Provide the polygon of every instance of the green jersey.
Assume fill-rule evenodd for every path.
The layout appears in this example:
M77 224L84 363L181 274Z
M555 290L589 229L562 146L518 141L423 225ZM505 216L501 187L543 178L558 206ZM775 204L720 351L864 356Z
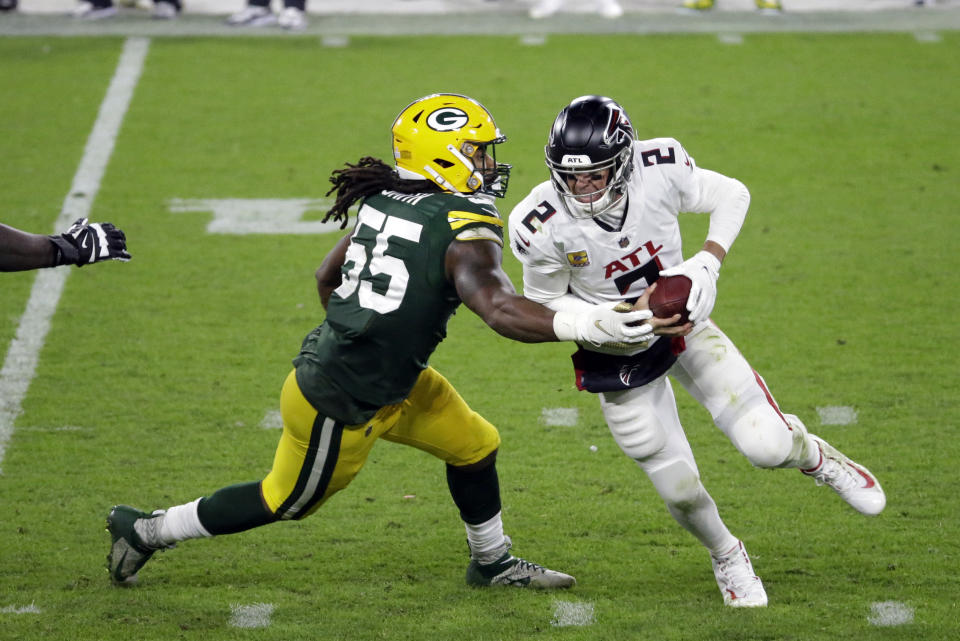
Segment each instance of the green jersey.
M295 362L298 387L319 412L348 424L365 423L381 407L402 401L409 393L438 343L445 338L447 321L461 302L452 283L447 280L445 260L448 245L456 241L491 240L502 245L503 223L491 199L442 193L403 194L386 190L363 201L341 271L342 281L329 298L326 321L308 335Z

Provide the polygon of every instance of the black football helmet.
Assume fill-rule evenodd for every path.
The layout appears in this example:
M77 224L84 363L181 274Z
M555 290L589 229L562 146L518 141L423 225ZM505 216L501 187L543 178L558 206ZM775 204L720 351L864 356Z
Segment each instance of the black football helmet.
M634 130L626 113L618 103L607 97L590 95L576 98L559 113L553 124L545 151L546 163L551 173L551 180L571 216L578 218L592 218L608 210L618 203L626 192L626 184L632 172ZM601 190L588 194L573 194L566 180L579 174L592 174L605 169L611 170L607 185ZM586 198L591 202L582 202Z

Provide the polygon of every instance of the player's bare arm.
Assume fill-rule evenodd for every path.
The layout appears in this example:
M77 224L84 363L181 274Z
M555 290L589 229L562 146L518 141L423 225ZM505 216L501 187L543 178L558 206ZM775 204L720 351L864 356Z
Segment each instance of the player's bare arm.
M517 294L513 284L501 267L502 253L500 246L491 241L483 240L450 243L446 255L447 278L453 283L462 302L496 332L508 338L525 342L540 342L557 340L553 327L554 312Z
M641 322L650 317L650 311L630 311L624 314L614 310L612 305L595 305L576 313L557 312L517 294L512 283L501 267L502 248L492 241L476 240L463 242L453 242L448 248L446 258L447 277L454 285L462 302L483 319L486 324L503 336L523 342L538 342L560 340L571 340L598 345L610 343L639 343L649 339L649 328Z
M110 223L90 223L86 217L76 220L64 233L48 236L24 232L0 223L0 271L19 271L67 265L81 266L107 260L129 261L132 257L127 250L125 233Z
M55 265L56 247L47 236L20 231L6 225L0 224L0 271L18 271L50 267Z
M331 294L342 282L341 268L345 261L346 252L352 235L348 234L341 238L324 259L315 274L318 292L322 306L326 309Z
M727 252L719 243L711 240L707 240L702 247L702 251L705 251L711 254L719 260L721 265L724 260Z

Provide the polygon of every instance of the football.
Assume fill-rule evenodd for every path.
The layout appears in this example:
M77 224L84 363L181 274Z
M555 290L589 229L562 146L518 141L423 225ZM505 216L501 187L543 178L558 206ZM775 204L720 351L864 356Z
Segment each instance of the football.
M681 275L660 277L656 282L657 286L652 293L649 300L649 306L654 315L659 318L669 318L676 314L681 314L680 323L686 323L689 319L689 313L686 306L692 283L688 277Z

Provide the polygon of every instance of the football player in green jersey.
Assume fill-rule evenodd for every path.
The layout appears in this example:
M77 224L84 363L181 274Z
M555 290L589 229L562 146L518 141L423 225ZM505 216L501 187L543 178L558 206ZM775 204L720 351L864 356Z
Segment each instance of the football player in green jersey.
M154 552L187 539L234 533L280 520L299 519L309 515L356 476L378 438L417 447L445 461L450 492L465 524L471 557L466 576L468 584L553 588L574 586L575 578L510 555L511 541L504 533L495 460L500 440L497 429L470 408L448 381L428 364L429 357L446 333L447 321L461 301L501 335L525 342L571 340L595 344L644 342L665 328L645 310L620 313L608 305L557 313L518 295L502 267L503 222L492 200L505 194L510 166L495 162L495 146L505 140L488 111L473 99L457 94L436 94L414 101L399 114L392 127L395 168L369 156L332 174L336 201L326 218L347 223L350 206L360 203L355 225L323 261L316 274L319 297L327 313L325 321L307 336L281 391L282 432L271 471L263 480L230 486L189 503L148 513L123 505L114 506L106 520L112 541L107 565L114 583L129 583Z

